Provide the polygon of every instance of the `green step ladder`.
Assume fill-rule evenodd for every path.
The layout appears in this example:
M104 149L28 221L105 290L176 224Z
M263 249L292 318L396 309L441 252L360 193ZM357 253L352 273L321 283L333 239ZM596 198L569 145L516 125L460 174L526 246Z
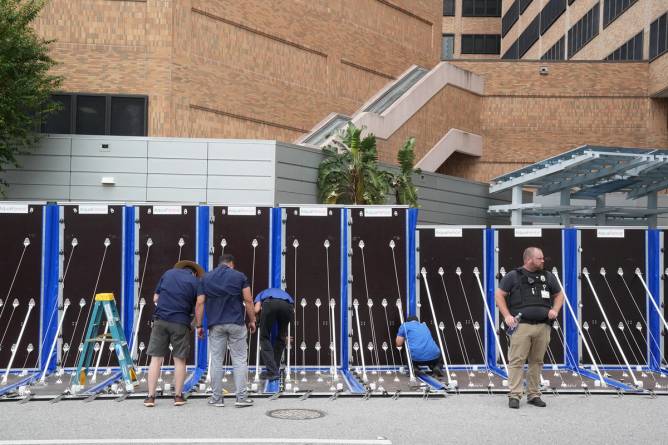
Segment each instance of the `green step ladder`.
M138 382L132 358L129 352L113 293L100 293L96 295L91 319L87 328L82 351L77 362L76 372L72 376L70 392L75 394L83 388L87 381L87 370L90 366L94 356L94 345L98 342L103 342L99 350L101 354L104 349L105 343L113 343L115 351L125 384L125 390L132 393ZM107 328L103 334L99 334L103 313L106 317Z

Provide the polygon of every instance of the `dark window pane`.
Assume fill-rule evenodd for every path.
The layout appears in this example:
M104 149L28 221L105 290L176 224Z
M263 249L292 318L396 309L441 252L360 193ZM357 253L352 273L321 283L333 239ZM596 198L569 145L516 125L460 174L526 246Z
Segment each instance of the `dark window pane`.
M42 132L52 134L67 134L71 133L71 95L53 95L52 100L60 105L61 109L48 116L42 126Z
M462 12L463 16L473 16L474 14L474 1L472 0L463 0Z
M661 54L665 52L667 48L667 44L668 44L666 40L668 31L668 13L662 16L659 21L658 53Z
M505 36L507 33L517 21L519 17L519 10L520 0L515 0L515 1L506 12L502 19L502 36Z
M443 16L454 16L455 14L455 0L444 0L443 3Z
M469 54L473 53L474 49L474 40L472 35L462 35L461 38L461 53L465 54Z
M78 95L77 100L76 125L76 133L80 134L105 135L105 119L106 97L102 96L84 96Z
M654 58L657 54L658 38L658 20L651 23L650 28L650 40L649 55L650 59Z
M116 97L111 97L111 120L110 135L137 136L145 136L145 98Z

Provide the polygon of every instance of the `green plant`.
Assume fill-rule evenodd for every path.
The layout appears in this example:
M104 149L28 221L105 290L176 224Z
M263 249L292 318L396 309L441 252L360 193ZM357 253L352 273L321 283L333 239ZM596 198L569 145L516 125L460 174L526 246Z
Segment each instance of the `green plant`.
M31 26L44 5L45 0L0 0L0 173L5 165L19 165L15 156L26 152L37 142L39 135L37 131L39 124L45 116L57 109L56 105L50 101L51 94L60 84L61 78L48 73L55 63L48 54L48 45L52 42L40 38ZM0 178L0 187L7 184Z
M323 149L326 158L319 165L317 181L320 201L327 204L383 204L390 189L392 174L379 170L375 135L370 134L361 139L362 129L351 124L334 140L333 144Z
M415 155L414 151L415 145L415 138L411 138L407 139L402 148L398 151L397 156L400 172L393 176L392 183L395 193L397 204L404 204L413 207L418 207L418 201L417 190L412 181L413 174L421 174L421 169L414 169Z

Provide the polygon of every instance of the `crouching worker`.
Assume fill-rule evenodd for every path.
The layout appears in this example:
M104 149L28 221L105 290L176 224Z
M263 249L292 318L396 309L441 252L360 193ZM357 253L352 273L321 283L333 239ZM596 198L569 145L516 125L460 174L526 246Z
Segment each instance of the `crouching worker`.
M144 406L151 407L155 406L156 387L164 357L169 353L169 345L172 344L175 369L174 374L174 406L180 406L186 403L182 393L186 372L186 361L190 353L190 344L193 337L191 329L199 282L198 278L204 274L203 268L194 262L185 260L176 263L174 267L163 274L158 283L153 299L156 306L153 318L153 326L148 346L147 353L151 358L148 376L148 395L144 401Z
M294 314L294 302L292 297L286 292L278 288L269 288L259 293L255 299L255 310L256 314L260 313L260 333L261 355L263 362L267 369L260 374L260 378L267 380L274 380L279 378L279 370L283 353L286 347L287 333L288 325L293 320ZM272 347L270 336L274 324L278 325L278 335Z
M406 342L410 353L410 356L415 373L420 373L419 366L426 366L431 369L433 375L440 377L444 376L441 369L443 363L440 351L432 337L430 330L424 323L420 323L419 319L414 316L410 316L399 328L395 342L397 347L402 347Z

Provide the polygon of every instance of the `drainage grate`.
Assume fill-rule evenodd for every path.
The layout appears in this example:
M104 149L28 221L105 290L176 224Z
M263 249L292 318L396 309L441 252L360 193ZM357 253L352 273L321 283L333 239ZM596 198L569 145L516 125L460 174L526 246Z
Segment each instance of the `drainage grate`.
M324 416L326 414L322 411L309 409L276 409L276 410L267 411L266 415L270 417L281 419L290 420L306 420L319 418Z

